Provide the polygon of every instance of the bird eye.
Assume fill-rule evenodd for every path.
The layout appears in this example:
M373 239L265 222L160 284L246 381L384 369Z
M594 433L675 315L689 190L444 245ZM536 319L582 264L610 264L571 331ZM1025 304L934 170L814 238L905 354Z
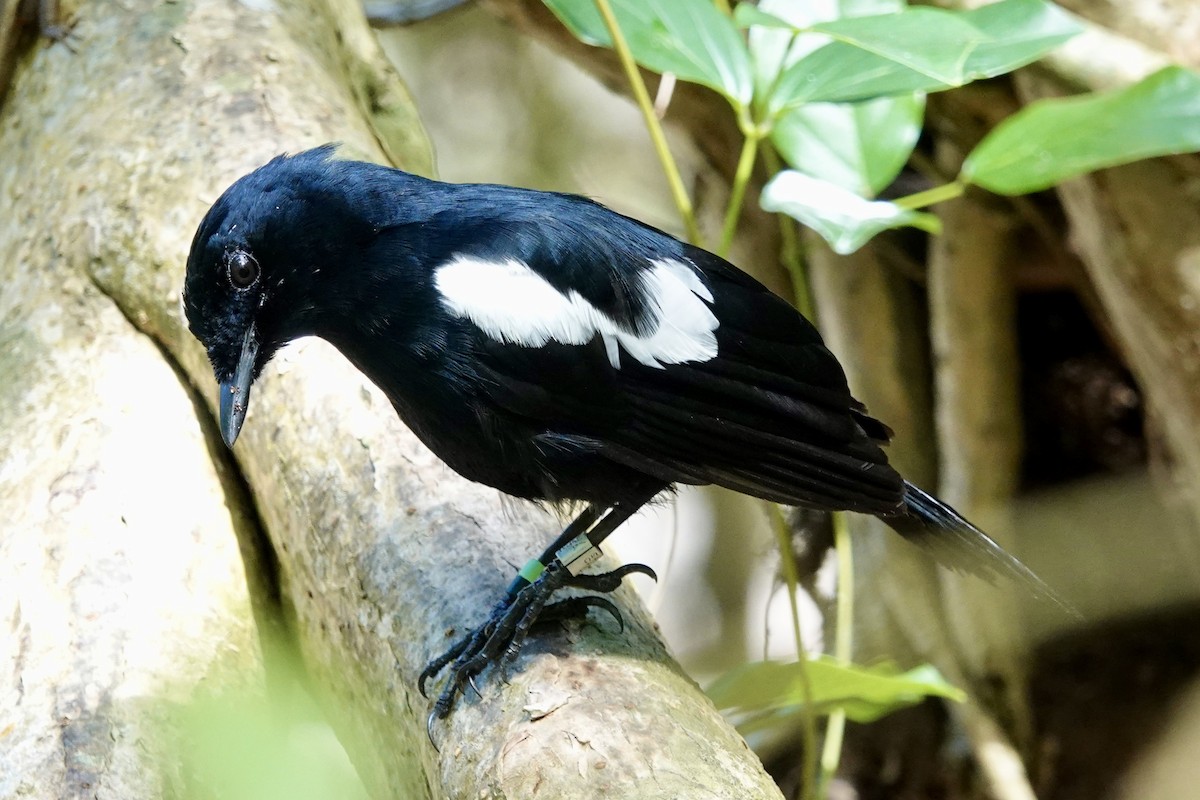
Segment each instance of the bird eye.
M260 273L259 265L255 258L247 252L242 250L236 250L228 258L228 269L230 281L235 288L246 289L256 282Z

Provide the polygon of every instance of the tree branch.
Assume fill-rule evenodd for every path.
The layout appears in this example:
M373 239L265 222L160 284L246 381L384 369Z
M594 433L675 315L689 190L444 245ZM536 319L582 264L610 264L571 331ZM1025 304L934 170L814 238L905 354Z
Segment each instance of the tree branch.
M78 182L11 204L7 200L22 195L38 159L6 160L0 161L0 193L8 210L0 219L0 344L0 417L0 515L5 521L0 543L0 665L0 797L101 797L156 798L181 794L180 775L156 770L157 763L179 763L178 752L170 752L170 712L217 685L261 693L265 677L247 589L246 569L253 567L253 548L239 555L239 534L247 545L255 530L241 497L211 458L212 428L197 419L192 396L158 351L76 267L57 254L55 230L44 226L44 204ZM17 113L3 115L3 153L18 153L12 134L28 122Z

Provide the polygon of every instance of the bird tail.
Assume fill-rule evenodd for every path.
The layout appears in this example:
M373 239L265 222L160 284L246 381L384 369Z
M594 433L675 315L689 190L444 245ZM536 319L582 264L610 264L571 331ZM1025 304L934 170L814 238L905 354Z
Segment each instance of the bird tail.
M1074 617L1082 616L1031 570L950 506L906 480L904 510L898 514L882 516L881 519L906 539L924 548L941 564L957 572L971 573L994 583L1001 578L1012 580L1024 586L1037 596L1053 603Z

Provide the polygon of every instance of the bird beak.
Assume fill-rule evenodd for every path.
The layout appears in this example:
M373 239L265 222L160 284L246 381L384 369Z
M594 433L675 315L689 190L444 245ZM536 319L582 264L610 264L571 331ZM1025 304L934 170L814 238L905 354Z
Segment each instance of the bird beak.
M252 324L247 330L236 369L231 381L221 382L219 390L219 421L222 436L228 447L232 448L238 436L248 409L249 397L259 346L257 341L255 328Z

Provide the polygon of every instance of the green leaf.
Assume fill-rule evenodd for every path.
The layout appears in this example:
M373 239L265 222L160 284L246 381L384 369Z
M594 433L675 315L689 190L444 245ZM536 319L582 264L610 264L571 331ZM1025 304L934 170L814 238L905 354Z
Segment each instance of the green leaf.
M749 47L754 68L756 95L766 97L781 72L808 54L829 42L829 36L812 33L797 33L817 23L836 19L884 14L901 11L905 6L904 0L834 0L821 3L799 2L792 0L761 0L756 7L742 2L735 10L735 21L742 19L751 22L749 33Z
M861 195L870 196L890 182L906 160L919 133L924 100L912 95L854 106L826 104L807 105L786 114L772 126L771 140L790 165L808 174L836 183ZM798 3L793 0L764 0L756 7L743 3L735 9L735 20L751 22L750 45L759 85L772 84L782 64L790 63L828 42L828 35L810 33L795 35L795 30L826 21L834 14L838 18L877 15L904 9L903 0L840 0L820 4Z
M722 94L738 107L746 106L751 99L752 81L749 52L733 22L716 8L710 0L610 0L617 21L635 59L640 65L659 73L671 72L682 80L707 86ZM589 44L612 47L612 40L593 0L543 0L550 9L577 38Z
M763 189L760 201L763 208L769 211L786 213L820 234L838 254L852 253L883 230L908 226L917 227L935 234L940 232L940 222L931 214L904 209L892 203L867 200L835 184L805 175L793 170L786 170L776 175Z
M966 699L963 692L947 682L932 665L923 665L904 673L891 663L864 666L842 663L822 655L803 664L765 661L746 664L724 675L707 692L718 708L754 712L777 710L805 704L804 673L808 675L814 711L827 714L838 709L844 710L849 718L861 722L869 722L899 708L915 704L927 697L936 696L958 701Z
M901 13L826 24L820 27L858 25L857 30L814 51L783 71L770 98L770 109L777 113L802 103L826 101L846 102L919 91L938 91L1001 74L1033 61L1077 33L1080 28L1066 13L1043 0L1004 0L985 9L956 13L926 9L910 9ZM955 23L935 32L937 18L955 18ZM934 48L926 57L916 58L928 48ZM956 46L953 36L964 37Z
M796 26L792 23L781 17L766 11L760 7L747 2L741 2L734 8L733 21L738 28L748 29L752 26L760 26L768 28L785 29L789 31L794 30Z
M831 3L797 3L793 0L764 0L756 5L749 2L739 3L734 10L733 19L738 28L749 28L753 26L784 29L794 32L818 22L891 13L902 10L906 5L905 0L835 0Z
M773 127L771 139L785 160L793 167L807 174L838 185L861 196L874 196L893 181L905 164L919 137L923 118L924 95L880 98L855 104L816 103L803 106L784 115Z
M962 17L985 35L970 57L966 66L966 75L978 78L991 77L1011 71L1034 61L1080 32L1082 28L1071 15L1055 5L1038 0L1005 0L962 13Z
M960 85L964 79L967 58L984 37L983 33L953 13L939 9L916 7L896 13L837 20L812 26L811 31L828 34L837 41L852 45L947 85Z
M997 126L969 155L963 167L963 177L970 182L1000 194L1014 195L1041 190L1083 173L1151 157L1200 150L1200 74L1178 67L1168 67L1123 90L1059 99L1035 101Z
M946 89L947 84L876 54L842 42L832 42L814 51L785 70L779 77L769 100L769 110L774 115L809 102L853 102L878 97Z

